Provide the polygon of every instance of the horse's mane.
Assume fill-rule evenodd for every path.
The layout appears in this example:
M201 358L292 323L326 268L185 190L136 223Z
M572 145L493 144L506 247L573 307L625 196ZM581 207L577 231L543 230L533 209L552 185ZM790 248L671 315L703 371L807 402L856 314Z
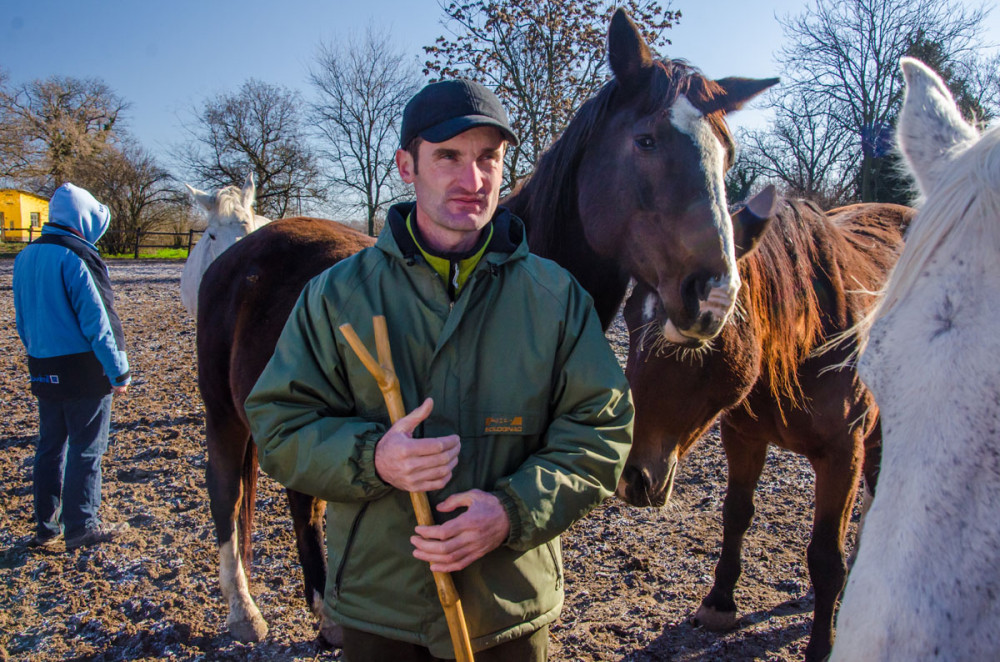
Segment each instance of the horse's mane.
M583 153L595 131L606 119L616 100L620 87L616 79L612 79L582 105L561 135L541 156L534 171L513 193L504 204L525 221L529 229L532 250L548 255L559 245L565 220L578 218L576 174ZM655 60L648 83L636 108L638 115L647 115L674 102L677 98L690 92L692 103L700 107L710 106L710 101L720 88L683 60ZM731 156L735 146L724 121L722 112L714 112L707 115L714 128L728 140L728 150Z
M871 321L888 314L910 291L927 264L940 246L947 240L959 242L971 248L977 246L984 250L983 256L988 246L991 261L1000 247L1000 127L995 127L987 132L943 173L936 186L929 192L907 234L907 247L892 273L879 306L873 314Z
M741 261L741 276L744 281L742 305L746 321L762 346L763 364L774 396L787 398L798 407L805 407L798 375L798 367L833 335L855 325L872 304L873 294L894 255L894 238L898 237L899 223L863 206L845 208L825 213L813 203L801 200L786 200L781 205L769 231L765 233L756 252Z
M741 302L743 315L754 336L760 339L764 364L774 396L783 396L795 402L801 401L801 387L797 375L798 365L813 351L821 336L821 323L818 298L813 283L814 274L813 261L815 250L811 226L822 213L812 202L787 200L782 203L769 231L765 232L758 250L740 263L745 297Z

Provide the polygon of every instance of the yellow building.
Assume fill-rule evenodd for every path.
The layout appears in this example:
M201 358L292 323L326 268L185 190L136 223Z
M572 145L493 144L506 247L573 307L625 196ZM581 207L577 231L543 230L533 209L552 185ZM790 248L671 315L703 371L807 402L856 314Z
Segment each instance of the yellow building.
M48 200L44 198L22 190L12 189L2 189L0 193L0 238L6 242L26 242L39 236L41 228L48 220Z

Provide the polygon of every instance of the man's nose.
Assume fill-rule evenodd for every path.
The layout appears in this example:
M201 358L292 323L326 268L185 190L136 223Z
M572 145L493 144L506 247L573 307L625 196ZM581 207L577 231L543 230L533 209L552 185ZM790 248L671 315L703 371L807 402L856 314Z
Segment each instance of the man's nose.
M482 171L477 162L473 161L462 168L460 175L460 183L466 190L474 192L479 190L483 186L484 178Z

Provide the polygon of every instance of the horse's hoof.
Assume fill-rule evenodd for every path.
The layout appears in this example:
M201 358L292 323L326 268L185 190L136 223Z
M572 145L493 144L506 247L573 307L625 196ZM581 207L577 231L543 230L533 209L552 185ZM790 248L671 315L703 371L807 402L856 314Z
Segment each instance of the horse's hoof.
M227 624L232 637L238 641L245 643L253 643L261 641L265 638L268 632L268 628L263 618L257 618L232 622Z
M333 648L340 648L343 644L343 632L342 627L325 618L323 618L320 624L320 629L317 638L317 642L321 647L326 649Z
M713 631L721 631L730 630L736 627L737 621L737 616L735 611L720 611L712 607L701 605L694 616L694 623L707 629Z

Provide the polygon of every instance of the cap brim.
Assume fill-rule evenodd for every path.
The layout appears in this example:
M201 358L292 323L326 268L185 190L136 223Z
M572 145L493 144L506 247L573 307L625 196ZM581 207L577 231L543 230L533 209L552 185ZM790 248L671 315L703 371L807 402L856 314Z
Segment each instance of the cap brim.
M492 118L481 115L469 115L448 120L423 131L418 136L431 143L438 143L446 141L469 129L484 126L489 126L498 129L507 141L515 147L519 143L519 139L510 128Z

